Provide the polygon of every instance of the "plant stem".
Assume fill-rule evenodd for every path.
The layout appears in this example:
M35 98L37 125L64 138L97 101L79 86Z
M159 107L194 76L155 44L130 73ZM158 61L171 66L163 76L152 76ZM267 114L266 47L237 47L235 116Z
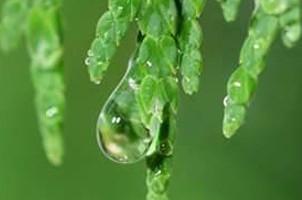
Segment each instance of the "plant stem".
M163 122L161 124L159 134L160 134L157 142L158 146L157 151L147 158L147 177L146 181L148 190L147 196L147 200L169 200L167 192L171 176L174 144L176 129L176 125L175 114L169 111L170 109L168 104L164 110Z
M169 183L171 175L171 157L161 156L163 155L158 154L154 154L154 155L148 158L147 159L147 178L146 180L148 191L146 200L167 200L169 199L167 193Z

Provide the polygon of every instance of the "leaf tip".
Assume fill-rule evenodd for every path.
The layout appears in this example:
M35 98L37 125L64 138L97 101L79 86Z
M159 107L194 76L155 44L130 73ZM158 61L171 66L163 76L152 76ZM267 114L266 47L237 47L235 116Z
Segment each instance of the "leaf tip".
M236 134L237 130L237 129L232 128L224 126L223 131L223 136L224 134L225 138L230 139Z
M48 160L53 166L58 167L62 165L63 163L63 157L62 153L54 152L50 152L46 154Z

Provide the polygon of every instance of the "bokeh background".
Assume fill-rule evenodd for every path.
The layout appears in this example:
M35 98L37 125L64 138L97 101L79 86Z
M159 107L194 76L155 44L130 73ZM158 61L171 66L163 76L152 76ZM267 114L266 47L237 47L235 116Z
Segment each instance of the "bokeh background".
M256 97L249 110L247 123L232 140L225 140L221 132L221 123L223 115L223 107L222 102L228 77L236 66L240 47L244 39L252 7L251 1L244 1L237 23L225 24L217 1L209 1L201 21L204 31L205 39L203 48L206 66L202 79L200 92L192 97L181 95L174 173L170 189L171 200L302 200L302 158L302 117L302 41L294 49L288 50L278 41L274 46L268 59L268 67L261 78ZM113 163L105 158L98 149L95 138L95 122L101 107L124 73L135 41L135 27L132 28L115 57L102 85L96 86L89 82L87 72L83 62L88 48L93 37L98 17L106 10L106 0L87 0L83 1L65 0L63 13L65 28L66 63L65 76L67 87L67 108L65 129L66 153L64 166L57 168L50 166L46 160L41 146L33 102L34 93L31 83L29 71L29 61L24 44L17 50L8 55L0 54L0 200L143 200L146 193L144 163L123 166ZM0 0L1 6L4 0Z

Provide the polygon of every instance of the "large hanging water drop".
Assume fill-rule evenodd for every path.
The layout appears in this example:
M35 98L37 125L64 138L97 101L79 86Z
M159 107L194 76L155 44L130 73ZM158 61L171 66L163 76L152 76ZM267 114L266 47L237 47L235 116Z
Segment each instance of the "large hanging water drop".
M99 144L102 150L109 159L119 163L131 163L136 162L144 158L151 144L152 140L149 131L142 122L137 101L136 102L135 93L139 86L139 84L143 77L143 69L138 68L131 60L129 63L128 69L124 77L118 86L108 99L100 114L97 125L97 135Z

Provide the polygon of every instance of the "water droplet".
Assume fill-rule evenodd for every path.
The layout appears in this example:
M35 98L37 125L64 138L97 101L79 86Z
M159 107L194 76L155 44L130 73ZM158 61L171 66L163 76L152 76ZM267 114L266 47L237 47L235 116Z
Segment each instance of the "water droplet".
M163 141L160 145L160 149L159 150L162 155L167 156L171 156L173 153L173 145L170 140L165 140L167 141Z
M88 50L88 56L91 57L95 54L93 52L90 48L90 50Z
M233 122L237 122L237 119L234 117L233 117L229 119L231 120L229 121Z
M119 163L134 163L144 158L152 142L152 137L147 129L142 122L138 104L136 100L134 90L129 89L129 81L132 82L130 77L136 77L135 81L140 81L140 76L137 72L139 69L131 62L129 62L129 66L127 72L119 85L111 95L107 101L100 114L97 125L97 137L101 149L109 159Z
M46 115L48 118L52 118L58 114L59 112L59 111L58 107L54 106L50 107L48 110L47 108Z
M233 83L234 87L240 88L242 86L241 82L237 81L236 81Z
M101 84L101 80L93 80L93 81L96 85L100 85Z
M90 66L92 62L91 61L91 57L87 57L85 60L85 65Z
M226 96L223 101L223 104L225 107L229 105L229 100L230 102L229 96Z

